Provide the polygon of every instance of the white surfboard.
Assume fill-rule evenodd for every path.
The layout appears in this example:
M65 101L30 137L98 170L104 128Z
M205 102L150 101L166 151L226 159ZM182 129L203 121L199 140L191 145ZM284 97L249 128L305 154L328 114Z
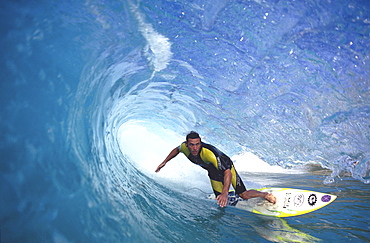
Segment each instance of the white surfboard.
M311 212L321 208L333 202L337 197L334 195L318 192L306 190L287 188L264 188L256 190L271 193L276 197L276 202L274 205L263 198L254 198L245 200L236 195L234 191L229 192L229 200L228 205L233 206L251 212L268 216L283 217L297 216ZM215 198L214 194L212 198Z

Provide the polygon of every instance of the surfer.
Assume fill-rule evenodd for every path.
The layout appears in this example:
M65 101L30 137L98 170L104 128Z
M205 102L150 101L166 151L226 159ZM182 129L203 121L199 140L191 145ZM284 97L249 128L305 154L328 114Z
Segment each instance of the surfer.
M191 131L186 137L186 141L182 143L179 147L174 148L165 159L157 168L155 172L159 172L166 164L168 162L175 157L181 152L192 162L200 166L208 171L208 175L210 179L212 187L219 205L222 207L226 206L228 202L228 193L231 184L236 192L241 198L246 199L261 197L272 203L276 203L276 198L272 194L265 192L261 192L254 190L246 190L246 189L242 180L235 169L233 163L229 157L212 145L201 142L201 139L198 133Z

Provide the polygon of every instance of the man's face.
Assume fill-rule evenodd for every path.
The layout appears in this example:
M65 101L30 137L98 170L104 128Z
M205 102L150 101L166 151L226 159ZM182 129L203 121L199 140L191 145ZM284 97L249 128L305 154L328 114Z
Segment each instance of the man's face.
M195 138L197 139L188 139L187 144L186 144L190 151L192 155L197 156L199 153L201 147L201 143L200 138Z

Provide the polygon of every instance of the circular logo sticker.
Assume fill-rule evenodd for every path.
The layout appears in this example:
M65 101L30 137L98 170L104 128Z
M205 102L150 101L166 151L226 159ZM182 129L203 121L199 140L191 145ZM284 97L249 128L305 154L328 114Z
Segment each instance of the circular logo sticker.
M304 196L303 194L299 194L295 196L294 199L294 206L297 207L301 207L304 202Z
M316 194L311 194L308 199L308 203L310 206L314 206L315 205L317 201L317 197Z

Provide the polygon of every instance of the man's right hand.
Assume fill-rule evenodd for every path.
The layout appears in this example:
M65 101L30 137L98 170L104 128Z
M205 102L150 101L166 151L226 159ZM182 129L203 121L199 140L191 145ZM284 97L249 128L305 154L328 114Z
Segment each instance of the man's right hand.
M166 162L162 162L157 168L155 171L155 172L159 172L161 168L165 166Z
M159 165L155 171L155 172L159 172L163 166L164 167L166 164L166 163L178 155L179 153L180 152L178 147L177 147L173 149L163 162Z

